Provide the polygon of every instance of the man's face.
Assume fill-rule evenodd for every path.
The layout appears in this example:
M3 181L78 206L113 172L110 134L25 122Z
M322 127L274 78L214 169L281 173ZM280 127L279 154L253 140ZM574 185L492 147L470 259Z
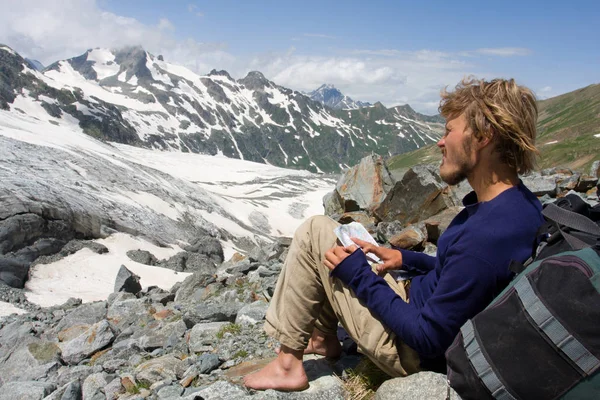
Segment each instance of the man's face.
M472 147L473 136L471 131L467 124L464 114L446 122L446 129L444 135L436 145L442 150L443 158L440 167L440 175L443 181L450 185L455 185L466 179L476 164Z

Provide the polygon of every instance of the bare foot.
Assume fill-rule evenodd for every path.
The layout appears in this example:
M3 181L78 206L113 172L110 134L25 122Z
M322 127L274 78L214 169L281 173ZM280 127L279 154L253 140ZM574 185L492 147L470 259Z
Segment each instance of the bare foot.
M342 348L336 335L327 335L315 328L306 349L304 350L304 354L316 354L331 358L338 358L341 354ZM278 355L280 353L280 349L278 348L275 350Z
M282 346L277 358L268 364L261 370L244 377L244 382L245 386L252 389L263 390L272 389L286 391L299 391L308 388L308 380L302 362L303 354L301 350L296 351Z

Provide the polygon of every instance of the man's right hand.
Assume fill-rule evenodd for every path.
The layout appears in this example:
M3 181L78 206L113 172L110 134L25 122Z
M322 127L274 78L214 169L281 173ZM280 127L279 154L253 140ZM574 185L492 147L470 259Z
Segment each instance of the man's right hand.
M383 262L383 263L375 265L378 272L384 272L390 270L394 270L401 269L402 265L402 253L398 250L382 247L377 246L365 241L355 238L350 239L357 244L361 248L364 253L372 253L379 257Z

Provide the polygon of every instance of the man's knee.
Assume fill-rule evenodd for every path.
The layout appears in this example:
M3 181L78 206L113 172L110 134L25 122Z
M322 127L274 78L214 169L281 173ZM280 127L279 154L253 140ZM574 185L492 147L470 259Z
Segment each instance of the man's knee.
M332 241L331 246L335 241L335 237L334 230L339 224L326 215L317 215L310 217L297 228L293 239L300 245L305 248L310 247L309 243L313 243L315 239L320 242L323 237L331 238Z

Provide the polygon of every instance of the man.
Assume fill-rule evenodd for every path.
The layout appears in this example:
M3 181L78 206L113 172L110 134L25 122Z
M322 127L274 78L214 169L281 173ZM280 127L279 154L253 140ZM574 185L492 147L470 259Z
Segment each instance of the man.
M357 246L344 247L337 245L333 230L338 224L327 217L312 217L297 229L266 318L265 331L282 343L277 358L260 371L245 377L245 386L256 389L302 390L309 385L302 363L303 354L314 353L337 357L342 350L335 336L338 320L357 344L360 351L391 376L405 376L423 369L437 369L444 364L444 353L463 324L484 308L506 285L512 277L508 267L510 260L523 261L528 258L537 228L543 222L539 200L519 181L518 174L530 171L533 167L536 150L534 145L537 114L536 100L532 92L510 80L497 79L490 82L471 79L460 82L454 92L443 91L439 111L447 121L445 134L437 144L443 155L439 174L446 183L453 185L467 179L474 190L462 200L465 207L455 218L439 240L436 258L410 251L375 247L355 239ZM410 299L402 283L396 282L387 271L400 268L418 273L410 285ZM370 251L385 261L373 271L364 255Z

